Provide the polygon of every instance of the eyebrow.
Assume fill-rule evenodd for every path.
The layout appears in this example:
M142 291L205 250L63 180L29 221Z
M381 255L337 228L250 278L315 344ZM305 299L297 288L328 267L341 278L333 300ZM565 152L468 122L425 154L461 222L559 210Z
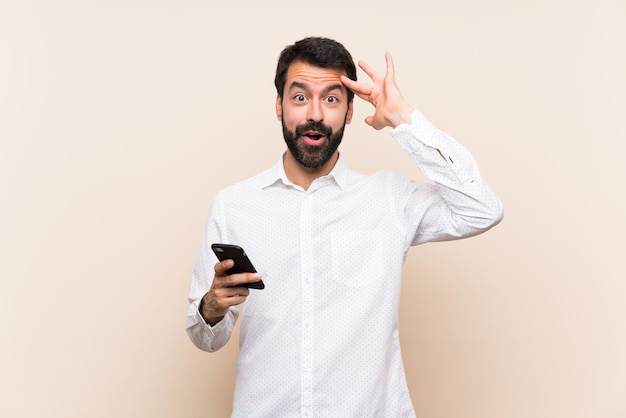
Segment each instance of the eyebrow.
M309 91L310 90L309 86L305 83L300 82L296 81L293 81L288 89L291 90L294 88L299 88L303 90ZM326 87L323 92L325 94L335 90L339 90L343 91L343 85L340 83L336 83L338 84L333 84Z

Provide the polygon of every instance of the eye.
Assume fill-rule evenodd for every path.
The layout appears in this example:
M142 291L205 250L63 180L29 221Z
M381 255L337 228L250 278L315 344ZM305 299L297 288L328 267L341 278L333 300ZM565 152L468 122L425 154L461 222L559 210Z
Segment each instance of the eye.
M328 96L326 99L329 103L334 104L334 103L338 103L339 99L335 96Z
M306 100L306 96L303 94L298 94L294 96L294 100L298 102L304 102Z

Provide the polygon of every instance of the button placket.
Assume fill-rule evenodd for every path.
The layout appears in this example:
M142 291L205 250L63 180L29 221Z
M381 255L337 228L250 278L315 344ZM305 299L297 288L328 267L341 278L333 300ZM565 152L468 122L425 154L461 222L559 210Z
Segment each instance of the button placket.
M302 298L301 305L302 309L301 342L301 408L302 416L308 417L312 416L313 389L313 318L313 303L314 299L313 288L313 201L311 193L307 193L304 198L301 210L300 239L301 257L301 280Z

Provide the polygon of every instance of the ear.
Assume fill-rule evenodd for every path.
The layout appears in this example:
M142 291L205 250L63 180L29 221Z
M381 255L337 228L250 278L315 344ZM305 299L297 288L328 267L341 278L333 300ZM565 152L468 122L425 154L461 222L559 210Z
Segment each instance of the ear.
M276 101L276 116L279 121L282 121L282 98L278 95L277 94Z
M348 105L348 109L346 115L346 124L348 124L350 123L353 116L353 107L354 101L351 101Z

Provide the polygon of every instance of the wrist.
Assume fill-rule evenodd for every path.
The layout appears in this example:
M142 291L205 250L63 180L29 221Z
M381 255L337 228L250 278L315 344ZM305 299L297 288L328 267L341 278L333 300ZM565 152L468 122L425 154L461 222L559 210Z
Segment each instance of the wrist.
M392 128L396 128L398 126L402 124L411 124L411 116L414 110L411 106L405 103L402 107L392 114L390 118L390 124Z
M209 316L205 311L204 297L203 297L200 302L198 309L199 312L201 316L205 323L211 326L213 326L220 322L224 317L225 316L213 317Z

